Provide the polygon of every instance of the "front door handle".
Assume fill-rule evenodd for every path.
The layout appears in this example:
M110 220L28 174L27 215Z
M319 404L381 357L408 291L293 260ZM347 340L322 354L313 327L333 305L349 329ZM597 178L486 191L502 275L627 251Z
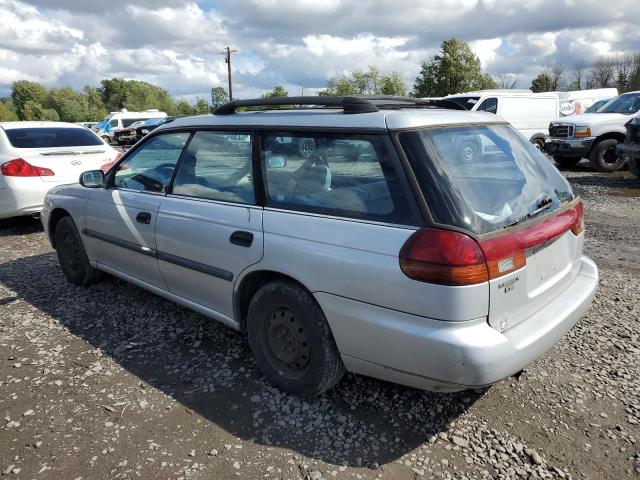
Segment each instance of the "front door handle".
M145 224L149 224L151 220L151 213L147 212L139 212L136 217L136 221L139 223Z
M236 231L231 234L229 241L233 244L245 247L251 247L254 235L250 232L244 231Z

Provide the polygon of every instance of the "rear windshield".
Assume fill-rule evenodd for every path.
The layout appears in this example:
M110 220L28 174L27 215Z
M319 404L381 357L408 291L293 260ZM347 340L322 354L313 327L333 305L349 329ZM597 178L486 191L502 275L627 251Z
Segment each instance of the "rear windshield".
M102 145L101 139L88 129L84 128L65 128L55 127L53 128L25 128L7 129L5 132L11 145L16 148L41 148L72 147Z
M457 103L463 107L467 110L471 110L479 100L481 98L477 96L466 96L464 97L447 97L444 99Z
M545 156L508 125L471 125L456 127L440 127L401 133L400 141L415 171L435 222L463 228L477 234L488 233L517 223L538 214L547 213L574 199L570 185Z

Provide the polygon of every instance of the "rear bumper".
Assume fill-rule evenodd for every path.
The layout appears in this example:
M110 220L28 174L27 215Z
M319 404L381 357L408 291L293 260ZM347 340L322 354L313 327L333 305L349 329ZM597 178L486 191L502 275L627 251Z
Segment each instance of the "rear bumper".
M578 275L560 296L522 322L502 333L491 327L484 318L462 322L452 322L425 318L385 309L324 293L317 293L316 297L327 317L345 365L349 371L419 388L438 391L454 391L490 385L521 370L553 346L587 311L594 297L598 282L597 266L588 257L582 257Z
M545 142L545 151L552 155L564 155L570 157L584 157L588 155L595 138L596 137L578 138L566 138L548 137Z
M13 185L9 188L0 188L0 219L21 216L26 216L38 213L42 210L44 198L47 191L55 185L50 183L43 182L40 178L34 179L20 179L25 181L17 181L18 185Z

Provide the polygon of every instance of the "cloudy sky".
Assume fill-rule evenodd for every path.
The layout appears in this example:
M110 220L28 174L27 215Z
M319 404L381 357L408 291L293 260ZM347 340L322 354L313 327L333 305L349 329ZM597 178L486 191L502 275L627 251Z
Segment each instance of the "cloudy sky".
M240 51L233 57L234 77L234 96L247 97L258 95L280 83L292 94L299 94L302 82L306 92L325 87L328 79L374 64L384 71L398 71L411 88L421 63L436 52L441 41L454 36L468 41L490 74L514 74L525 89L541 67L559 61L569 67L579 61L591 62L599 56L640 49L640 0L365 0L226 0L140 0L136 1L52 0L0 0L0 96L8 95L12 81L26 78L50 86L70 85L79 89L86 84L97 85L102 78L118 77L148 81L166 88L171 94L188 98L207 97L212 86L226 86L226 67L220 52L227 44Z

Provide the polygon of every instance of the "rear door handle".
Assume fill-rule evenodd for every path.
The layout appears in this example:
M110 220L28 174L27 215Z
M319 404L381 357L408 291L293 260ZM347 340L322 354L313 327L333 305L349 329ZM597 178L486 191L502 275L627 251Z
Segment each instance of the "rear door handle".
M231 234L229 241L233 244L244 247L251 247L254 236L251 232L243 231L236 231Z
M149 224L151 220L151 213L147 212L139 212L136 217L136 221L139 223L145 224Z

